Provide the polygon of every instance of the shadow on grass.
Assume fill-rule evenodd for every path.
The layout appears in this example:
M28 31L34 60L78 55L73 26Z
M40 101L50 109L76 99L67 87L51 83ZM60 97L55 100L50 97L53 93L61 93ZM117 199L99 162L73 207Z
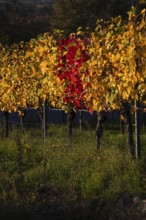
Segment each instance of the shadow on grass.
M102 203L98 201L68 201L60 202L56 200L55 202L45 202L33 205L31 205L28 207L22 204L18 206L11 204L6 206L2 205L0 207L0 220L120 220L139 220L143 219L141 213L141 208L140 206L141 202L139 198L135 196L130 195L129 193L125 193L116 197L116 199Z

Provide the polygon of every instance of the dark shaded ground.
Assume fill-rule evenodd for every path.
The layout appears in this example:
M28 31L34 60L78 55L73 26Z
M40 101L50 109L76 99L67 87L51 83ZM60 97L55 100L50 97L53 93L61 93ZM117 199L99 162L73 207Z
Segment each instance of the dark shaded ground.
M101 204L97 201L91 201L93 202L85 201L81 201L62 203L58 202L40 205L39 204L38 208L32 206L28 208L23 206L15 208L12 203L8 206L0 206L0 220L146 220L146 201L139 198L140 197L130 195L126 193L123 195L118 197L113 201L109 202L106 204Z

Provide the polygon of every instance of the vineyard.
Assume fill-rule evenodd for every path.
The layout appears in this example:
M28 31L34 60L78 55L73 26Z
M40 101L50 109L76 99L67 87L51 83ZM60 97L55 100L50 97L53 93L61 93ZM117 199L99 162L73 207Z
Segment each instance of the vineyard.
M4 125L0 132L4 135L0 139L1 148L0 187L0 200L5 206L14 202L16 207L25 201L29 208L41 202L46 205L48 199L50 204L58 202L74 200L80 201L93 200L98 201L98 212L105 204L107 199L110 203L119 193L128 192L135 195L145 193L145 148L141 151L140 147L139 112L146 112L146 9L142 10L138 15L133 7L126 22L119 16L107 21L101 19L97 21L94 32L84 31L80 27L75 33L71 33L68 38L63 36L63 31L56 30L52 33L45 33L29 41L11 45L0 45L0 108L4 118ZM41 124L42 140L37 129L25 129L24 125L27 109L37 110ZM65 125L55 126L50 124L47 132L47 109L60 110L64 122L64 116L67 122L67 133ZM107 123L107 127L113 128L105 131L107 137L103 136L104 126L108 114L115 111L120 112L120 125ZM9 135L9 114L18 112L21 129L14 128ZM86 121L88 128L82 129L83 123L83 112L96 116L91 123L95 124L96 130ZM134 114L137 134L137 148L135 153L135 143L133 135L133 118ZM141 142L145 143L145 129L143 125ZM76 115L79 119L79 128L74 125ZM82 211L84 216L87 203ZM120 129L127 127L121 133ZM136 160L141 158L143 152L143 160ZM116 209L114 215L117 220ZM29 190L24 193L25 189Z
M144 108L146 100L145 85L146 87L146 30L145 21L146 10L144 9L138 14L135 13L134 7L129 13L129 18L125 23L120 16L112 19L110 21L98 20L97 25L94 32L90 33L84 32L79 28L76 33L72 33L68 38L64 38L61 31L56 31L52 35L48 33L31 40L27 43L23 42L9 46L1 46L0 53L0 109L3 111L7 122L8 112L18 112L22 120L22 125L26 109L31 108L37 109L44 125L44 133L45 131L45 106L49 105L53 108L60 108L68 113L68 143L71 147L72 126L72 122L75 116L76 110L84 109L91 113L97 111L97 125L96 129L97 149L100 149L100 141L103 131L103 123L106 118L107 111L121 110L121 120L124 120L127 125L128 133L128 138L131 156L134 156L134 144L132 139L131 116L131 111L138 111L138 106L134 106L135 101Z
M22 42L8 46L1 45L0 56L0 98L0 108L7 120L9 112L18 112L21 118L22 126L25 115L26 109L31 108L38 109L42 124L42 129L45 133L45 106L48 105L54 108L62 109L68 113L68 145L71 146L72 124L77 110L83 109L91 113L97 111L97 125L96 129L97 149L100 149L100 141L103 131L103 124L106 118L107 111L121 110L121 120L124 120L127 125L128 135L128 139L131 156L134 156L134 145L132 137L131 112L138 112L139 107L134 105L135 101L145 110L145 85L146 81L145 77L146 69L146 37L145 16L146 12L144 8L139 15L135 13L134 7L129 13L129 18L125 23L120 16L112 19L110 21L98 20L94 33L83 32L80 27L76 33L72 33L68 38L64 38L61 31L57 31L53 34L47 33L26 43Z

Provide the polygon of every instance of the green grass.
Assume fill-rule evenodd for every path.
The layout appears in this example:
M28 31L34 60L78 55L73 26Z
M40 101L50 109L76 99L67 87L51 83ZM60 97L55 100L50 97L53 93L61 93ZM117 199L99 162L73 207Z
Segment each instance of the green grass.
M144 185L144 180L141 175L146 165L144 155L140 161L131 160L128 149L125 135L120 134L120 130L118 128L105 130L101 144L101 148L98 152L95 147L95 131L91 129L80 132L78 128L74 128L73 133L73 143L72 147L67 147L66 126L50 125L45 143L42 142L40 130L36 129L27 129L23 135L19 133L20 143L20 147L19 147L15 137L18 135L18 131L14 130L10 131L10 137L6 139L0 139L0 200L1 204L8 205L12 204L19 206L25 202L26 207L37 207L41 204L58 202L62 203L72 201L100 201L101 204L115 199L119 194L127 192L134 195L141 195L145 190ZM144 144L145 135L143 135L142 143ZM146 150L143 146L143 155Z

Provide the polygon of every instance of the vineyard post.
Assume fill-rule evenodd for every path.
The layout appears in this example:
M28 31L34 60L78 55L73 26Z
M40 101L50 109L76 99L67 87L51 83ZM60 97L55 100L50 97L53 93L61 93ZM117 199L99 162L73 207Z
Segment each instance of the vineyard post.
M45 143L47 126L46 125L46 118L47 120L46 113L47 115L46 110L46 101L43 101L42 105L38 108L38 113L41 123L41 133L44 144Z
M83 113L81 109L79 112L79 123L80 133L82 131L82 127L83 117Z
M122 116L122 112L120 110L120 118L119 116L120 120L120 126L121 134L124 134L125 132L125 121Z
M46 123L46 118L47 120L46 113L46 103L44 100L43 105L43 113L42 126L42 133L43 141L45 144L46 134L46 126L47 128Z
M137 160L140 159L141 154L141 150L140 137L140 117L139 106L139 102L137 101L135 101L135 138L136 150L135 148L136 152L136 158Z
M26 110L22 110L20 114L20 120L21 130L23 134L24 132L24 125L26 113Z
M101 146L100 147L100 142L103 135L103 125L107 117L107 115L106 111L99 111L101 112L97 112L97 118L96 133L96 149L99 150Z
M4 137L6 137L7 138L9 134L9 126L8 125L9 113L10 112L6 111L4 113Z
M132 158L134 158L135 152L134 150L135 146L133 136L133 128L132 121L131 110L131 106L128 102L124 102L123 105L123 107L122 112L121 112L124 117L125 121L128 138L128 143L130 151L130 154Z
M71 147L72 145L72 116L71 111L72 113L72 108L69 102L68 109L67 123L68 137L68 146Z
M125 131L125 123L123 119L120 119L121 132L123 135Z
M72 103L68 103L68 108L67 123L67 134L68 138L67 136L68 140L68 146L71 147L72 145L72 125L76 114L73 108L73 104Z

